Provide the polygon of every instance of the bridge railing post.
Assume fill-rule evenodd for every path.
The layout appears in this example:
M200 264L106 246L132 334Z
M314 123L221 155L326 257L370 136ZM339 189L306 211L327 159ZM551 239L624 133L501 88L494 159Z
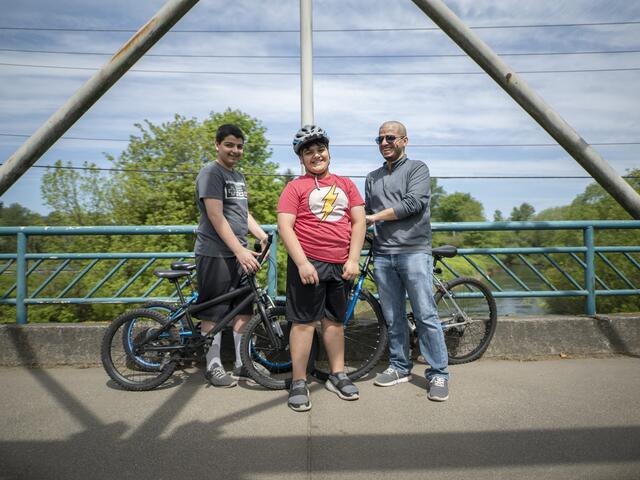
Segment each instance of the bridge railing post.
M26 324L28 320L27 311L25 300L27 296L27 263L26 259L27 245L27 235L22 232L17 232L17 241L16 276L16 324Z
M596 314L596 303L595 280L595 265L594 226L589 226L583 229L584 246L586 247L585 260L586 265L584 277L585 288L588 293L585 306L586 314L592 316Z

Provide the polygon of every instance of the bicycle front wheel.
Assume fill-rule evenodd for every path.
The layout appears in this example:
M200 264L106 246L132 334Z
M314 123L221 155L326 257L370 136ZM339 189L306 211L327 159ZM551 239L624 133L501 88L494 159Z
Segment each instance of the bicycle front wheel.
M379 303L368 290L362 290L358 298L353 315L344 328L344 340L345 344L344 353L345 372L351 380L359 379L371 371L380 360L385 350L387 343L387 326ZM331 372L328 357L322 341L318 341L317 354L313 364L312 375L324 382Z
M275 390L289 388L291 381L291 359L289 347L289 338L290 324L286 320L284 313L284 308L276 307L267 311L270 325L268 327L260 314L254 315L247 325L241 341L241 356L243 364L246 368L249 375L254 381L267 388ZM276 341L272 341L270 329L273 333Z
M444 333L450 364L459 364L471 362L481 357L487 349L496 329L497 323L497 309L495 300L490 290L485 284L474 278L458 277L445 284L446 291L439 289L435 296L438 312Z
M166 381L174 372L177 365L169 350L162 350L163 347L171 347L181 343L177 330L174 326L155 340L147 342L147 338L156 331L164 326L166 321L164 316L156 311L145 309L137 309L126 312L115 319L107 329L104 334L101 345L101 358L104 369L113 380L124 389L132 391L141 391L150 390L157 387Z

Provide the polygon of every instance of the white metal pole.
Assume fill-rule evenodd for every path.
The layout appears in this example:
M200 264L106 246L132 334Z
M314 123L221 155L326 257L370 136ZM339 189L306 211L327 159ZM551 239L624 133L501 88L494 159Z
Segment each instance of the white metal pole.
M313 39L312 16L312 0L300 0L300 57L301 79L301 125L314 124L313 89Z

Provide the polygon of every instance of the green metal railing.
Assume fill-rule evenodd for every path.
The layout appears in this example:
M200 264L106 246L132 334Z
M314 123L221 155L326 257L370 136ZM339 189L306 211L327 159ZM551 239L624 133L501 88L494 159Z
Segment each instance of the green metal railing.
M111 226L107 227L0 227L0 236L16 238L16 253L0 253L0 305L16 305L16 323L27 323L27 306L47 304L134 303L152 300L176 300L172 292L160 293L164 284L151 274L155 268L167 268L171 260L181 260L193 257L193 252L46 253L29 253L28 238L39 236L66 236L89 235L101 236L128 235L194 235L194 226ZM582 245L569 246L479 248L461 248L458 255L476 275L488 283L496 297L585 297L585 312L590 315L596 314L596 297L607 295L640 295L640 246L595 245L595 231L611 229L640 229L640 221L557 221L553 222L480 222L433 224L434 233L453 232L572 230L582 231ZM274 241L270 254L267 287L271 295L277 295L277 253L278 243ZM596 273L596 264L612 273L618 285L610 285ZM558 255L569 257L580 275L573 274L556 259ZM451 276L459 275L454 260L444 264ZM543 266L557 273L563 285L545 275ZM625 274L611 257L624 262L632 274ZM277 233L273 225L265 225L264 230ZM523 278L522 271L526 271L531 280ZM514 264L520 265L521 273L515 271ZM496 271L504 278L499 281Z

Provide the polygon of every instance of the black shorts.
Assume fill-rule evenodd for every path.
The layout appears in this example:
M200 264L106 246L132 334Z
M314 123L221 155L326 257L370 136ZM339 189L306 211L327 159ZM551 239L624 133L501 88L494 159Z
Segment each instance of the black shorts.
M300 278L298 268L292 260L288 258L287 266L286 309L286 317L296 323L308 323L320 320L324 318L339 322L343 321L347 311L348 283L342 279L343 265L330 263L309 259L316 270L320 281L319 285L311 285L303 284Z
M234 288L246 285L246 278L240 282L243 271L235 257L212 257L195 255L198 296L197 304L199 304L228 292ZM246 297L241 296L225 302L217 304L194 315L200 320L215 321L221 320L225 315ZM253 305L249 304L239 314L251 315L253 311Z

